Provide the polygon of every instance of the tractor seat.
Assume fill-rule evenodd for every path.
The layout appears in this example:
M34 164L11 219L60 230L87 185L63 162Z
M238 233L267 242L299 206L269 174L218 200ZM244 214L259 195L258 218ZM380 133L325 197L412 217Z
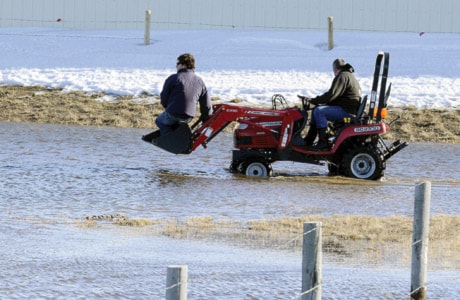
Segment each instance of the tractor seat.
M332 132L336 132L336 133L346 125L349 124L360 124L365 123L365 119L364 113L367 102L368 96L366 95L360 100L360 104L357 111L356 116L350 118L346 118L332 122L330 122L328 127L329 127Z
M333 122L335 126L342 126L346 124L359 124L363 123L363 116L367 102L368 96L366 95L360 100L360 104L357 111L356 116L354 116L350 118L345 118L342 120L340 120Z
M366 94L361 100L356 114L355 121L360 121L363 115L367 102L368 97Z

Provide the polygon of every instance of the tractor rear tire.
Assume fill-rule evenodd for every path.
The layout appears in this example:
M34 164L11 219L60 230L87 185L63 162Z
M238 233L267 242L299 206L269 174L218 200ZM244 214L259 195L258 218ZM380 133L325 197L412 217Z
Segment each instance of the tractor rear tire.
M374 146L366 145L368 146L363 146L352 148L349 152L344 155L341 166L344 171L345 176L353 178L371 180L378 180L384 175L384 171L386 167L386 164L380 152Z

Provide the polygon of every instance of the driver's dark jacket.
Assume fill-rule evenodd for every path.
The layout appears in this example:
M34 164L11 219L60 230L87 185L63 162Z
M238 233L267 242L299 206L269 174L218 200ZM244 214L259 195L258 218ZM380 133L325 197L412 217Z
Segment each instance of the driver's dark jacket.
M355 116L360 103L361 95L361 89L359 84L357 80L353 74L354 70L352 66L347 63L342 70L335 77L332 82L330 89L325 93L310 100L311 104L319 105L340 106L347 112Z

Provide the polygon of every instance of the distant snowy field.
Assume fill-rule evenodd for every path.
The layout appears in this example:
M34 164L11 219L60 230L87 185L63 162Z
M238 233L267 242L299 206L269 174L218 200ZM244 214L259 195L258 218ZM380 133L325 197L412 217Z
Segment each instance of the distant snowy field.
M176 57L186 51L196 56L196 71L205 81L212 96L224 102L237 98L250 105L269 104L272 94L282 93L291 104L297 102L297 94L315 96L327 90L333 77L331 65L334 58L341 57L353 65L364 94L369 94L376 54L380 51L390 52L389 82L393 84L389 104L395 106L415 106L421 108L460 108L460 34L439 34L356 32L335 32L335 49L327 51L327 32L273 31L205 30L169 30L153 31L151 45L143 45L143 30L111 30L95 31L40 28L0 28L0 85L40 85L62 88L66 91L104 92L111 95L124 95L159 94L166 77L175 71Z

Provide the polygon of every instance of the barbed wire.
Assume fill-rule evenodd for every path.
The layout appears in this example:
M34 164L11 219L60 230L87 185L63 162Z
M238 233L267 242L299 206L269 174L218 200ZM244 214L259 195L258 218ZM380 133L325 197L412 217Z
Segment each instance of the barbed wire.
M145 24L145 20L119 20L91 21L68 20L59 18L55 20L43 19L30 19L4 18L0 20L0 28L11 27L26 27L31 26L36 27L42 25L54 25L50 27L60 28L75 29L92 30L111 29L115 30L120 29L144 29ZM322 26L280 26L258 25L248 25L226 24L198 22L168 21L156 21L152 20L150 23L154 30L172 29L183 30L206 29L228 29L249 30L294 31L325 31L328 29L326 25ZM359 31L362 32L383 32L386 30L380 29L354 28L343 26L334 25L334 31L351 32ZM393 29L392 32L402 33L407 32L420 32L416 30L400 29ZM459 33L454 31L429 31L432 33ZM130 25L125 28L119 28L123 25ZM119 27L112 27L115 23ZM13 23L21 23L19 25Z
M400 288L406 285L398 280L399 288L397 288L390 282L386 285L376 279L375 283L370 287L363 286L363 282L359 280L360 276L356 269L353 268L345 272L341 273L339 279L323 281L317 286L305 291L300 291L301 282L292 282L294 286L298 286L297 290L291 290L292 286L284 290L269 291L261 285L260 289L256 289L252 288L252 294L258 298L257 294L277 293L286 295L291 294L283 299L297 300L302 298L302 296L312 292L321 287L323 290L322 294L329 295L327 299L333 299L336 292L340 290L341 294L339 299L350 297L369 297L377 299L409 299L411 295L424 287L420 287L411 292L408 289L405 293ZM188 295L195 295L204 292L197 289L204 285L213 291L220 293L224 293L222 285L224 284L229 291L234 291L235 295L242 292L246 293L251 290L250 286L246 289L241 287L242 282L248 282L247 278L252 278L258 282L258 278L264 278L272 276L276 278L277 274L280 270L262 271L223 271L221 270L208 273L202 271L197 275L192 268L188 268L188 275L185 282L188 286ZM165 283L167 274L167 268L166 266L153 273L159 277L154 283L156 287L152 292L159 295L163 295L168 288ZM339 286L346 286L350 288L350 295L343 291ZM460 279L453 274L450 279L453 283ZM433 286L428 290L434 294ZM281 299L276 296L270 299ZM364 274L360 277L365 277L369 275ZM357 291L356 287L360 287L360 291ZM435 290L444 290L439 287ZM290 275L295 275L293 270ZM209 293L207 297L213 297ZM231 285L233 281L236 285ZM178 285L168 287L173 288ZM327 289L330 287L335 287L332 289Z
M230 29L253 30L277 30L300 31L306 31L327 30L327 26L320 26L316 27L312 26L307 27L301 26L280 26L258 25L243 25L220 23L196 22L172 21L157 21L153 20L149 23L152 25L160 25L155 29L169 29L171 26L182 27L177 29L203 29L203 27L210 29ZM103 24L134 25L138 26L137 29L143 29L145 24L145 20L116 20L94 21L81 21L73 19L70 20L59 18L55 20L43 19L33 19L11 18L0 19L0 24L5 23L31 23L54 24L59 24L59 27L72 28L72 24L81 24L81 26L77 26L77 28L91 29L101 29L101 26L97 26L93 28L88 28L87 25ZM354 31L354 29L348 29L335 26L335 30ZM361 31L369 31L373 32L379 30L358 30ZM116 30L121 28L112 28Z

